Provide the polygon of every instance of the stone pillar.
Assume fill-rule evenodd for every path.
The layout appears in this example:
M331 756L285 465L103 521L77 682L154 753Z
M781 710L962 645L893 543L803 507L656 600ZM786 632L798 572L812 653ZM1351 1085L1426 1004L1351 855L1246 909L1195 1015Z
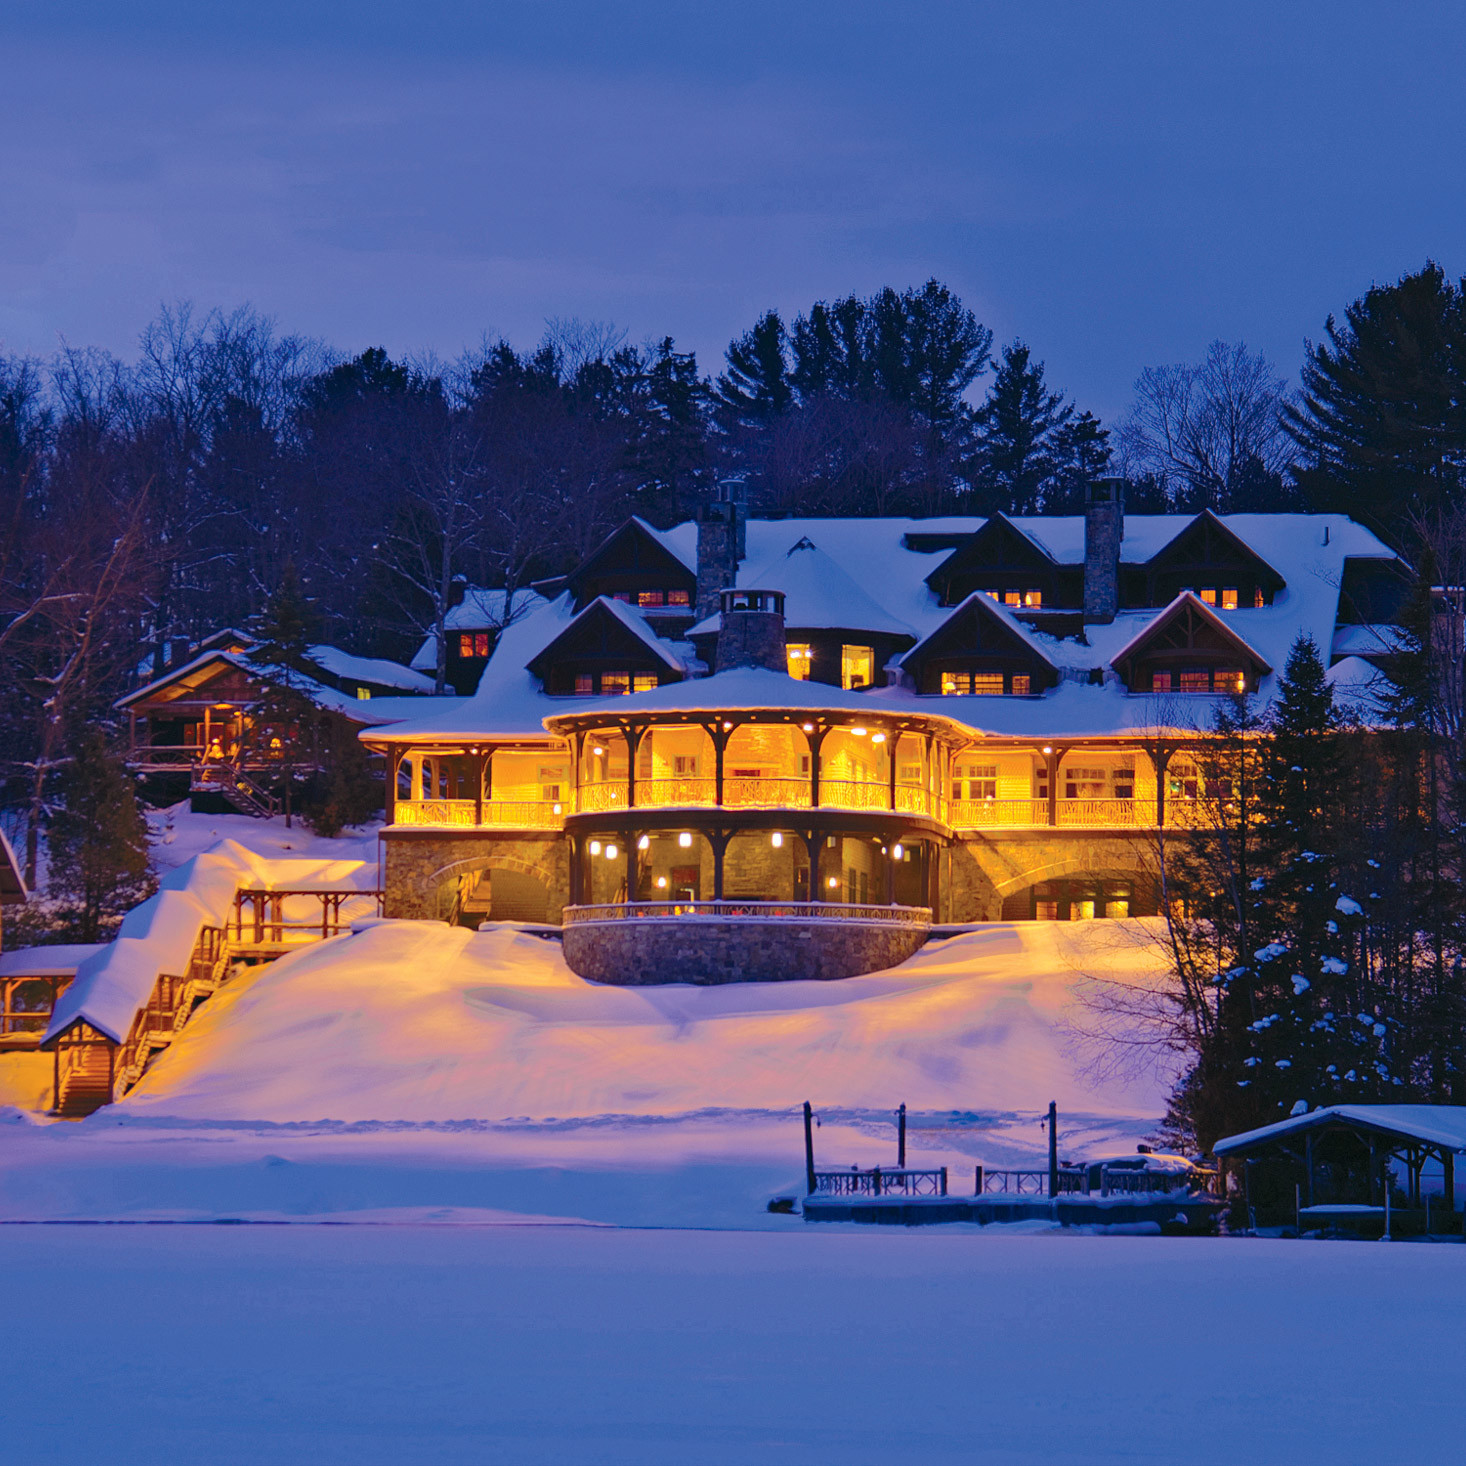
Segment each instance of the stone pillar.
M1085 503L1084 621L1106 623L1113 621L1118 607L1118 575L1120 550L1123 537L1124 502L1122 480L1104 478L1086 486Z

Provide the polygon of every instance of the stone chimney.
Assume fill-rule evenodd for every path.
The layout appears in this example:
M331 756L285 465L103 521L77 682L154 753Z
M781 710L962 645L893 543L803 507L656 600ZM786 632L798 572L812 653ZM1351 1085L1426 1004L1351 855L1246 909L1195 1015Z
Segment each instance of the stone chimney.
M720 626L716 644L715 673L738 667L758 667L787 674L787 653L784 616L784 596L782 592L752 589L724 589L719 596Z
M1118 608L1120 547L1123 537L1124 506L1123 481L1118 479L1099 479L1085 486L1084 621L1104 624L1113 621Z
M701 510L698 522L697 553L697 618L701 620L718 612L720 592L735 585L738 566L746 554L746 513L742 480L723 480L718 484L715 498Z

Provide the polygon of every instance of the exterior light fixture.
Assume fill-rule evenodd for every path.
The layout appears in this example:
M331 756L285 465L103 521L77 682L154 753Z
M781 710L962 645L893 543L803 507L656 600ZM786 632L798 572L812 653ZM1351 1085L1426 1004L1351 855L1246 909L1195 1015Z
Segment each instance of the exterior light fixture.
M1046 745L1041 750L1044 755L1050 755L1054 752L1052 746Z
M558 816L562 814L563 810L563 806L559 803L555 803L553 806L553 813Z
M618 847L614 844L608 844L605 848L605 856L608 861L613 861L617 859L619 854Z
M802 726L802 730L808 734L814 732L814 724L806 722Z
M592 856L596 856L600 855L602 848L601 842L593 839L588 846L589 852Z
M637 848L644 851L649 849L650 843L649 836L644 834L638 839Z
M732 722L724 721L722 725L723 731L731 731L733 727Z
M663 876L657 876L655 883L657 888L664 889L667 887L668 883L667 877Z
M685 831L678 834L678 844L680 848L690 848L692 844L692 837L691 833Z
M898 843L891 848L891 855L897 861L903 860L904 856L904 848L902 844Z
M828 888L833 889L837 887L839 883L839 878L835 876L832 876L827 879L827 884Z
M605 752L604 748L601 746L593 746L592 751L593 756L603 756Z
M866 728L862 726L853 726L850 730L853 736L862 737L866 736L867 732Z
M875 744L883 744L886 740L886 735L883 733L875 733L872 738L872 742Z
M771 836L771 844L774 849L782 848L783 844L783 836L782 832L774 831Z

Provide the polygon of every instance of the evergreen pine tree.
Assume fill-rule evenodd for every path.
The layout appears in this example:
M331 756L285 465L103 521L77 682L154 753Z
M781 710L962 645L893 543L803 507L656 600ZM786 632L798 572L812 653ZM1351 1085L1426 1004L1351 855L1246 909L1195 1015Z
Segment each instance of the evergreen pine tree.
M52 816L48 831L49 869L48 892L60 902L74 940L85 942L101 941L125 912L149 895L152 888L146 825L138 806L131 778L100 729L90 725L73 739L72 758L61 782L62 807Z
M1046 514L1074 514L1083 512L1086 488L1108 474L1110 469L1109 431L1092 412L1086 411L1070 419L1054 431L1052 440L1053 476L1042 492L1042 511Z
M1004 348L987 400L977 412L979 477L992 504L1011 513L1026 514L1038 511L1042 489L1055 470L1056 434L1070 422L1074 408L1045 386L1043 363L1031 362L1029 348L1020 341Z
M793 401L787 335L778 311L770 310L751 329L729 345L725 354L728 369L717 378L714 389L718 417L726 429L764 425L788 410Z

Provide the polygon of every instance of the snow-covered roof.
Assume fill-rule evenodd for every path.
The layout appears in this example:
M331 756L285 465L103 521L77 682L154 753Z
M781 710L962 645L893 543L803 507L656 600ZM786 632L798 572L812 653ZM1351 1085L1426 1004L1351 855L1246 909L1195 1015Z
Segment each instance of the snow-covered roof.
M593 601L576 617L571 626L590 613L598 605L608 610L651 651L670 668L681 674L685 671L684 665L674 652L671 643L659 636L639 610L627 603L611 597L602 596Z
M120 1044L126 1038L138 1009L148 1001L160 973L185 974L204 925L223 926L232 912L236 890L243 888L367 891L377 887L376 865L361 860L317 859L270 859L256 854L233 840L225 840L163 876L156 893L124 916L117 938L78 962L74 982L58 1000L41 1043L47 1043L80 1021L87 1023Z
M1389 655L1406 649L1410 641L1409 633L1403 627L1392 625L1355 624L1339 626L1334 633L1330 649L1332 655L1338 657L1364 657Z
M1466 1106L1415 1104L1386 1104L1382 1105L1342 1105L1325 1107L1263 1127L1220 1139L1213 1147L1213 1153L1219 1156L1246 1151L1275 1140L1323 1128L1333 1123L1342 1122L1387 1135L1459 1152L1466 1151Z
M446 632L498 630L508 621L519 619L545 599L529 587L522 587L511 592L501 588L488 588L468 586L459 604L450 608L443 619ZM432 673L436 671L436 636L427 635L410 661L410 667L418 672Z
M35 976L40 977L72 976L82 962L103 950L106 944L60 944L48 946L24 948L0 954L0 979Z
M856 580L809 537L800 536L781 554L745 574L740 571L739 584L744 587L781 591L785 598L784 619L788 629L839 629L915 637L915 629L883 608ZM721 616L713 615L694 627L690 635L717 631Z
M322 644L310 646L307 651L310 660L332 676L368 684L398 688L404 691L432 694L435 685L433 679L391 660L360 657L333 646Z
M1236 625L1230 625L1215 611L1191 591L1187 590L1179 593L1171 603L1157 613L1122 647L1108 658L1113 666L1140 648L1152 633L1184 607L1188 607L1210 622L1227 637L1238 642L1265 668L1271 669L1268 660L1249 644Z
M975 591L951 611L945 621L902 657L902 663L919 661L926 644L951 621L975 606L1000 622L1041 660L1052 666L1059 665L1051 651L1060 645L1054 637L1037 635L990 595L983 591Z
M1108 670L1156 619L1158 608L1123 610L1111 622L1085 625L1082 636L1056 637L998 607L1049 662L1071 674L1043 697L922 696L908 688L878 688L856 693L791 679L779 707L843 708L846 696L864 706L927 713L961 722L974 736L1119 738L1162 727L1208 729L1221 699L1208 695L1129 694ZM948 516L929 519L857 518L748 520L738 584L742 588L785 589L788 625L800 624L801 613L776 571L829 563L835 566L847 605L850 586L890 624L925 639L951 616L925 581L958 542L984 525L980 517ZM1239 638L1264 666L1281 669L1298 634L1308 632L1321 649L1334 647L1340 592L1348 559L1395 559L1392 551L1362 526L1339 514L1218 515L1219 521L1286 580L1269 605L1228 610L1198 604L1204 615ZM393 730L405 740L544 737L544 718L585 707L588 701L546 696L526 667L574 618L570 599L563 593L553 601L541 600L503 632L474 695L450 709L424 706ZM1083 563L1084 519L1077 516L1015 516L1011 523L1062 564ZM1196 515L1127 515L1121 556L1128 563L1145 563L1196 521ZM689 568L696 563L697 525L690 522L653 534ZM695 678L676 688L617 701L624 713L663 693L685 707L705 691L713 697L712 679ZM1276 671L1259 681L1259 710L1265 710L1276 689ZM654 637L655 629L632 607L616 602L623 619L633 617ZM683 653L662 642L689 672L698 670ZM818 550L788 553L803 538ZM1098 670L1103 678L1091 685L1083 674Z

